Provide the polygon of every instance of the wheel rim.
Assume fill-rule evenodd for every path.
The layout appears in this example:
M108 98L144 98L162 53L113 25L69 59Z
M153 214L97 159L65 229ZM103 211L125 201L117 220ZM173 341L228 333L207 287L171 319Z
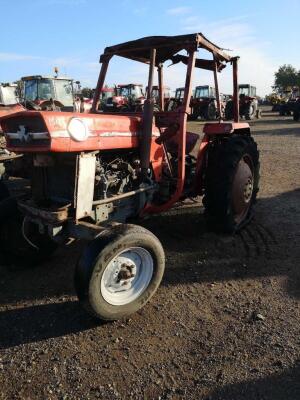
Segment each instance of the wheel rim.
M110 261L105 269L101 279L101 294L106 302L112 305L118 306L128 304L137 299L147 288L153 276L153 259L150 253L146 249L139 247L131 247L121 252Z
M237 224L241 223L246 216L250 207L251 203L254 185L253 168L250 156L246 155L239 161L233 181L232 190L232 199L234 214L234 219Z

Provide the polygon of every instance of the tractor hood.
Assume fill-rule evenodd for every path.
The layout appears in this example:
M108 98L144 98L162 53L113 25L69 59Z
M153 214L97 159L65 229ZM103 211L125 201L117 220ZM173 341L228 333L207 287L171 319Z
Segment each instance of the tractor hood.
M91 151L128 148L133 148L138 146L141 129L142 114L136 113L129 115L121 115L100 113L98 114L90 114L44 111L26 111L16 113L6 116L1 119L1 124L6 138L8 150L21 153L44 152L70 152ZM159 136L159 130L153 125L153 136Z

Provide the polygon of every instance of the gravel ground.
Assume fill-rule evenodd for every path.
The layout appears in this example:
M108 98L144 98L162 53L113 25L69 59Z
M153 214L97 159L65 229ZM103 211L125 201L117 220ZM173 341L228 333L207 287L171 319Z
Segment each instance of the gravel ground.
M300 243L300 125L289 118L266 112L261 120L251 123L254 136L259 145L261 157L261 186L255 219L239 234L232 237L216 235L205 231L201 207L194 204L145 221L143 225L153 231L161 240L166 251L167 265L165 276L159 291L147 306L128 320L105 324L94 321L80 307L76 300L73 287L73 271L76 260L82 250L82 244L77 244L57 251L51 260L38 268L27 270L9 269L3 265L0 269L0 399L153 399L300 400L300 394ZM189 130L201 132L203 123L192 122Z

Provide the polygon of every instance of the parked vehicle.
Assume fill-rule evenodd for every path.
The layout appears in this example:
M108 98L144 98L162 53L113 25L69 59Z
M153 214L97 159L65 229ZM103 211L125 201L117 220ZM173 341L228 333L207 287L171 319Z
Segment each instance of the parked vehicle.
M300 119L300 97L298 97L294 105L293 113L293 117L294 121L299 121Z
M294 114L294 110L298 108L298 100L300 95L298 86L296 87L291 89L289 97L287 98L285 102L281 103L279 109L279 115L282 116L289 116L293 114Z
M21 78L24 86L23 95L24 106L28 109L36 110L59 111L74 111L74 99L75 97L73 85L73 79L55 76L56 77L36 75L37 76L29 76Z
M256 87L252 86L249 84L239 84L239 112L241 117L247 120L251 120L255 118L261 118L261 110L259 109L257 96L256 93ZM233 101L228 101L226 105L225 112L225 118L230 121L233 117L233 109L234 105Z
M19 104L19 100L17 92L17 86L16 84L4 83L0 83L0 118L11 113L18 111L24 108ZM1 134L1 126L0 128L0 136Z
M191 109L192 107L191 118L194 120L198 119L199 117L206 120L214 120L218 118L217 107L216 95L215 88L207 85L202 86L196 86L193 97L191 101Z
M251 218L258 189L259 167L259 154L248 123L240 123L238 114L237 57L231 57L200 33L187 35L148 37L106 48L100 58L101 68L90 114L39 111L35 112L26 111L5 117L0 121L6 137L9 150L26 154L30 164L31 193L26 197L12 201L9 213L1 214L4 204L0 203L0 243L2 250L14 262L33 263L49 257L59 243L69 242L70 238L89 241L79 260L75 272L75 285L78 298L92 315L105 320L114 320L128 316L143 307L154 294L159 286L165 269L165 257L163 247L158 238L146 229L128 222L134 218L165 212L185 199L203 196L206 218L211 229L232 233L242 228ZM204 68L211 71L222 69L232 64L234 80L234 121L206 123L203 129L204 134L196 158L191 154L199 139L198 134L187 131L187 114L190 104L194 68ZM97 111L99 100L111 58L118 56L148 64L148 89L142 112L120 112L115 114ZM180 109L173 111L153 111L155 100L151 96L154 74L157 70L159 82L163 82L163 65L182 51L188 52L186 56L182 55L180 61L187 66L183 100ZM197 58L198 49L212 53L212 60ZM10 202L6 198L5 207Z
M106 103L103 107L103 111L116 112L133 112L140 108L144 104L145 96L143 92L143 84L129 83L131 84L120 84L115 87L115 95L107 99Z

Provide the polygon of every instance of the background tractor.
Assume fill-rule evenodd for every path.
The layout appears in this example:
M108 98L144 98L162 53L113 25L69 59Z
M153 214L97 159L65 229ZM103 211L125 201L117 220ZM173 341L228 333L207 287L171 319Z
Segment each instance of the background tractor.
M17 91L17 84L1 83L0 86L0 118L7 115L11 114L24 109L19 103L19 99ZM5 167L4 164L9 160L13 158L6 149L6 143L0 124L0 180L3 175L5 171Z
M0 118L11 113L13 113L22 109L24 108L19 104L19 99L17 91L17 84L1 83L0 84ZM1 135L2 131L0 126L0 145L1 143Z
M182 104L184 95L184 87L179 87L181 88L176 88L174 97L170 97L169 100L166 105L167 110L170 111L175 110Z
M214 120L218 118L217 110L216 93L214 88L205 84L204 86L196 86L193 97L191 101L191 109L192 107L191 115L191 119L195 120L199 118L199 117L206 120Z
M27 109L36 110L61 111L73 111L74 107L74 97L75 99L73 84L73 80L65 77L50 77L37 75L35 76L29 76L21 78L23 85L23 98L24 104Z
M26 154L31 191L18 199L4 198L0 204L0 243L2 251L11 262L32 264L50 256L58 244L70 243L70 239L83 239L88 242L75 267L75 287L79 300L91 315L108 321L126 317L143 307L155 293L160 284L165 269L165 257L163 247L158 238L143 227L131 224L133 220L167 211L187 199L202 196L208 226L216 231L231 233L243 228L251 219L258 189L259 167L259 154L248 123L240 123L238 112L238 57L231 57L200 33L187 35L148 37L106 48L100 58L101 68L90 113L76 113L33 111L24 111L2 118L1 124L5 133L9 150ZM187 115L190 108L194 68L201 68L214 72L221 71L227 65L233 65L233 122L206 123L203 128L203 137L187 130ZM148 87L142 112L101 112L97 109L111 59L118 56L148 65ZM180 56L180 60L186 67L184 93L181 106L173 111L166 110L163 98L164 64L178 59L178 52L188 54ZM152 96L153 80L158 73L160 111L154 111L155 100ZM211 60L197 56L205 51L211 53ZM218 93L218 78L214 85ZM217 113L221 114L219 101Z
M256 94L256 87L252 86L249 84L239 84L239 111L240 117L244 118L247 120L251 120L255 118L260 118L261 114L260 110L258 106L258 100ZM225 118L228 120L232 120L233 116L233 100L227 102L225 109Z
M131 84L120 84L115 87L115 95L107 99L106 103L103 107L103 110L109 112L133 112L141 108L144 102L145 98L143 91L143 84L129 83Z
M286 100L280 104L279 109L279 115L282 116L289 116L293 114L294 114L294 110L298 108L298 102L300 94L299 88L298 87L290 88L290 91L287 93L289 94L286 98Z

